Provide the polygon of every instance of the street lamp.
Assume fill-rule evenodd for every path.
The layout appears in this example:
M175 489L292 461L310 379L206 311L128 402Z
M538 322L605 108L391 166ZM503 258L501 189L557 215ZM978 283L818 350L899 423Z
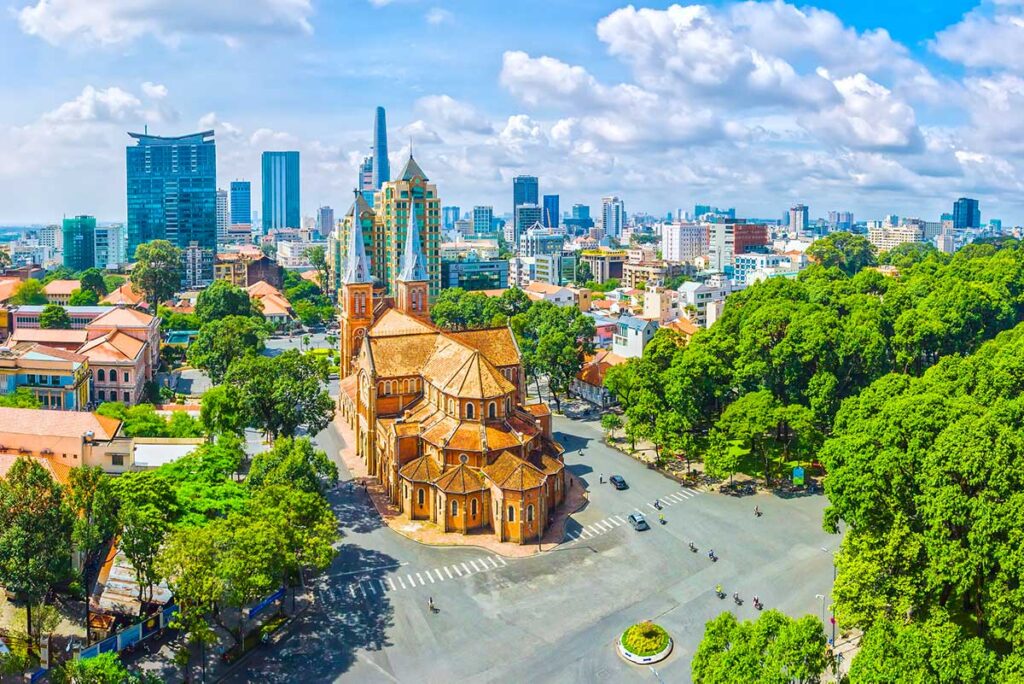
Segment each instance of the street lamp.
M821 604L821 621L824 629L825 625L824 613L825 611L824 605L825 595L821 594L815 594L815 598L819 600Z

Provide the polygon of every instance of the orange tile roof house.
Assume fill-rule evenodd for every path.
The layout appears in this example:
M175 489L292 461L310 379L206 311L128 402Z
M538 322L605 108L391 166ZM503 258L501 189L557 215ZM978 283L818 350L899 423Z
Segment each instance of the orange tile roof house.
M89 359L92 376L91 401L97 404L106 401L120 401L130 406L143 402L146 382L152 380L159 365L159 352L160 344L159 319L137 309L119 306L98 317L86 326L87 340L78 351Z
M294 312L290 303L278 289L264 281L258 281L247 288L250 297L259 301L262 307L262 313L265 319L275 324L280 325L294 318Z
M44 286L44 292L49 303L53 303L67 305L73 292L81 287L80 280L54 280Z
M604 386L605 376L609 368L625 363L627 359L607 350L599 350L585 361L582 368L570 386L570 395L581 398L601 408L607 408L617 403L615 398Z
M561 446L553 439L550 412L546 405L523 406L525 391L520 352L509 328L444 333L429 323L428 282L414 211L410 223L394 300L375 301L360 229L350 232L347 266L341 280L342 380L339 407L356 434L354 447L372 475L382 483L390 499L408 519L433 522L445 532L491 531L498 540L521 544L538 540L566 495L566 477Z
M47 459L62 467L98 466L111 473L124 472L131 466L132 440L120 434L121 420L81 411L42 412L36 409L0 408L0 454L24 455Z
M125 306L146 306L143 295L134 291L133 286L129 280L109 293L99 301L100 305Z

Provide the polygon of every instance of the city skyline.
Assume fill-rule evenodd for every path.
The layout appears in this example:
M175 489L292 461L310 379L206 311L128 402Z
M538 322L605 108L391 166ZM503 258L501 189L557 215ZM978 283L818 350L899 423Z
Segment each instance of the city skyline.
M514 175L538 175L543 192L561 195L563 204L599 205L601 196L619 195L632 210L660 214L700 202L735 207L745 217L775 217L798 202L809 205L812 219L840 209L868 219L889 213L935 219L960 196L975 197L1007 225L1024 222L1024 163L1015 145L1017 118L1005 115L1024 100L1021 58L998 47L1021 33L1020 6L1013 3L908 3L892 14L887 5L821 0L801 9L787 3L721 3L647 11L612 2L554 7L526 1L521 12L413 2L354 3L339 17L318 2L262 2L235 17L192 7L172 19L157 11L144 23L102 1L89 13L74 10L75 2L22 2L0 22L0 53L24 69L7 68L1 89L11 106L0 117L0 137L8 153L0 171L5 188L0 223L50 223L63 215L94 214L100 221L125 220L122 156L126 132L148 124L153 135L176 136L210 128L217 132L219 176L259 182L259 157L264 150L293 149L302 152L302 215L313 215L319 205L344 205L373 140L371 118L377 105L389 111L390 164L402 166L411 142L449 203L465 207L493 205L497 214L509 213L508 190ZM338 54L332 44L343 32L362 31L383 45L409 42L402 52L371 47L357 55ZM319 96L326 87L346 90L341 100ZM468 46L479 58L458 58ZM673 28L673 41L656 39ZM230 72L230 82L208 76Z

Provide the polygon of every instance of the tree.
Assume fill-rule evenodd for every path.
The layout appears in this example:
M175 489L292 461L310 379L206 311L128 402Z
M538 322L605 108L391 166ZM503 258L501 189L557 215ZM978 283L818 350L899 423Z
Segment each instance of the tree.
M538 371L547 376L549 390L560 411L560 396L567 393L572 382L580 371L586 355L593 352L593 338L595 334L595 326L593 320L574 307L550 307L543 308L537 338L535 361Z
M218 320L213 320L203 325L197 337L188 348L187 359L192 366L206 372L214 384L221 384L232 362L247 355L258 354L263 350L267 331L264 323L252 317L232 315Z
M47 272L42 280L42 284L46 285L56 280L70 280L75 279L75 273L69 267L61 265Z
M67 303L71 306L93 306L97 305L99 301L99 297L95 291L90 289L74 289Z
M242 434L247 424L248 417L244 410L243 399L238 389L231 385L217 385L202 395L200 420L208 435L229 434Z
M496 306L488 296L480 292L468 292L458 287L443 289L435 302L430 308L431 319L437 326L446 330L461 330L483 328L495 324L495 317L498 313Z
M194 438L203 437L205 433L201 421L184 412L179 411L173 413L171 417L167 422L166 430L169 437L176 438Z
M82 466L70 469L67 493L67 503L75 514L72 540L74 547L85 555L85 567L95 562L104 545L113 535L117 527L117 519L116 512L117 502L112 480L99 466Z
M578 261L575 276L575 283L578 285L582 285L592 280L593 276L589 263L582 261Z
M252 316L258 313L254 311L252 301L247 291L225 280L216 280L200 293L196 302L195 315L203 324L230 316Z
M706 624L704 636L694 656L692 664L692 679L697 684L738 681L753 682L817 682L826 667L825 640L820 621L810 615L794 619L778 611L768 610L760 614L755 621L738 622L732 613L724 612Z
M169 489L176 501L174 525L182 527L199 527L243 509L248 492L235 478L245 455L243 442L237 436L229 435L221 438L215 443L206 443L199 446L185 456L162 466L152 473Z
M247 418L246 423L260 428L270 437L275 439L279 436L293 436L300 426L305 426L310 434L315 434L327 426L334 413L334 402L324 388L328 375L326 360L291 349L273 358L262 356L246 356L233 362L225 377L225 382L237 387L243 400L243 410Z
M288 567L287 549L288 543L280 520L235 513L220 521L213 523L214 531L224 550L217 558L216 573L224 585L224 602L238 610L281 587ZM239 624L237 640L241 644L245 624Z
M302 568L307 567L317 570L326 570L337 553L333 545L339 538L337 520L325 498L320 494L285 484L265 485L250 501L247 512L250 517L269 521L279 525L285 539L287 564L289 570L299 573L301 579Z
M66 660L52 671L51 678L55 684L157 684L160 680L156 677L143 673L132 673L122 663L116 653L107 652L91 658Z
M164 417L156 413L155 408L152 404L140 404L124 409L122 431L127 437L170 437L167 421ZM106 410L116 415L116 402L108 402L115 405Z
M88 290L94 292L98 298L105 296L108 292L104 274L102 270L94 267L84 270L77 275L82 291Z
M124 504L119 513L119 535L120 549L125 555L135 572L138 584L138 600L147 602L152 596L152 585L159 581L160 577L156 569L156 558L169 526L166 514L152 504Z
M0 395L0 407L38 409L42 408L42 403L31 390L25 387L19 387L14 392Z
M270 450L256 454L253 458L246 484L251 488L259 489L277 485L287 485L303 491L324 494L327 487L336 484L338 477L337 466L329 459L324 451L315 448L307 437L295 438L282 437L277 439Z
M134 290L144 294L149 305L155 310L158 305L170 299L180 289L182 277L182 250L166 240L155 240L138 245L135 254L135 264L132 270L131 279Z
M40 328L47 329L71 329L71 320L67 311L60 304L47 304L40 313L39 322Z
M315 246L307 249L304 255L315 270L317 275L317 285L322 289L328 281L329 277L325 250L323 246Z
M28 457L19 457L8 471L5 479L0 479L0 584L8 590L21 596L28 606L37 605L43 601L53 586L68 576L70 569L72 514L65 501L63 490L40 463ZM28 631L31 636L31 615L28 616Z
M605 431L609 433L609 439L615 430L621 429L622 425L622 421L618 414L612 413L606 413L601 416L600 424Z
M865 267L875 265L877 261L875 255L874 248L866 237L843 231L839 231L831 234L812 243L806 251L808 257L814 260L826 268L837 268L848 276L852 276Z
M47 300L44 290L44 285L38 280L30 278L23 281L15 288L14 292L9 301L13 305L37 305L46 304Z
M103 277L104 288L108 294L120 288L127 280L124 276L113 274L105 274Z

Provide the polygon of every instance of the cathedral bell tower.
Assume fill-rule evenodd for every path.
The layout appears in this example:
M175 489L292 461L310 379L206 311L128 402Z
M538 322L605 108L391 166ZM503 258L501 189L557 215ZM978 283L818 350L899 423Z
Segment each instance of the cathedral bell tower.
M358 352L366 333L373 321L373 280L365 250L362 227L362 219L359 207L361 197L356 190L352 212L352 224L349 231L346 264L341 281L339 301L341 311L340 350L341 357L340 376L344 378L351 374L353 358Z
M402 256L402 268L397 280L397 308L405 314L429 321L429 277L426 266L426 258L421 247L419 224L416 215L415 199L410 197L409 215L404 250Z

